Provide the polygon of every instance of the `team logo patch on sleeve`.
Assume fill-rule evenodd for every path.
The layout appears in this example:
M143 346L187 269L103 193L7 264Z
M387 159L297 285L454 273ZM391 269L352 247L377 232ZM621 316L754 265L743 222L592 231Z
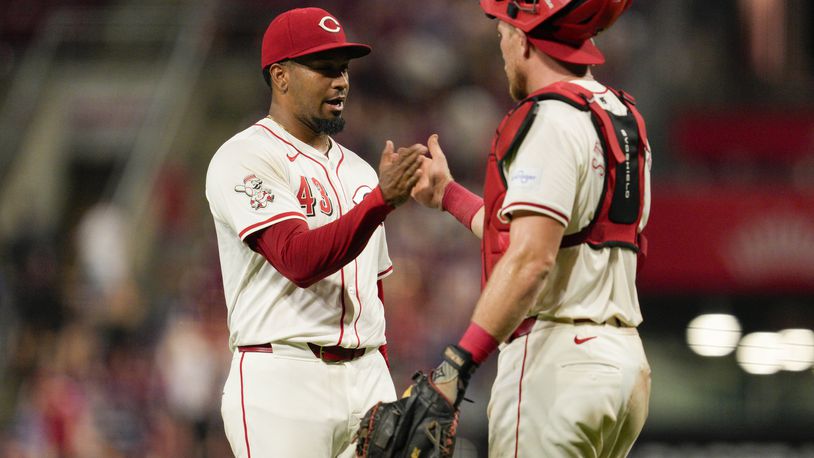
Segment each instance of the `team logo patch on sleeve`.
M249 203L254 210L264 208L275 199L271 190L263 185L263 181L253 174L246 176L243 180L243 184L234 186L234 191L237 192L246 194L249 198Z

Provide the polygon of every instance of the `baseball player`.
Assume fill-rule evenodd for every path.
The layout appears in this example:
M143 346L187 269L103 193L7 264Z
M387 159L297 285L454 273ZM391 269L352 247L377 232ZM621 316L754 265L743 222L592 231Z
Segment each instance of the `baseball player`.
M272 91L269 115L227 141L213 156L206 176L206 194L215 223L228 312L229 344L234 353L221 404L226 434L236 457L351 457L351 440L363 413L377 401L395 399L395 391L386 360L381 280L392 271L382 224L387 214L406 200L419 175L426 148L419 144L395 152L392 142L386 142L379 167L379 178L371 166L330 137L345 125L342 115L349 89L348 61L369 54L370 46L348 42L341 23L327 11L315 7L285 11L271 22L262 40L262 72Z
M433 159L421 165L425 172L412 194L419 202L451 213L482 240L483 288L469 327L457 345L447 347L443 364L431 375L437 387L457 404L462 396L470 373L502 343L489 409L489 457L625 457L642 428L647 416L651 374L636 327L642 321L635 284L637 254L645 250L641 232L648 220L650 152L643 121L630 96L593 80L589 66L603 63L605 59L590 38L607 27L631 4L625 0L572 0L530 1L480 0L485 13L496 20L511 96L519 102L500 124L489 154L483 199L454 183L436 135L427 141Z

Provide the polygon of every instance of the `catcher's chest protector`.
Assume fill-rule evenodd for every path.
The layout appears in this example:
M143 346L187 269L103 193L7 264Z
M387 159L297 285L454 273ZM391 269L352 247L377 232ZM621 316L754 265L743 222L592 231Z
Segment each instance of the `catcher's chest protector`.
M623 247L637 252L644 247L637 230L643 211L645 186L644 181L646 162L646 132L643 119L636 108L634 99L625 93L609 88L629 110L625 116L618 116L606 111L595 100L592 92L574 83L558 82L541 89L518 103L504 118L497 129L488 159L484 191L484 230L482 242L483 285L487 281L494 267L509 246L509 222L497 218L507 190L507 182L503 173L504 165L512 160L537 115L538 101L552 99L564 102L580 110L589 112L603 147L606 172L602 196L591 222L579 232L564 236L560 247L568 247L584 243L595 249L611 246Z

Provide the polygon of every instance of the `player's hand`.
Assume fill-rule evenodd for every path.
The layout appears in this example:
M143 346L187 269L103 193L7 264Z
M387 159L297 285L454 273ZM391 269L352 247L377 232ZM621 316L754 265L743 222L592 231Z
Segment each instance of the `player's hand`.
M444 359L440 365L431 372L430 378L435 388L446 397L449 402L457 409L459 405L464 398L465 391L472 374L479 366L472 361L472 355L456 345L449 345L444 352Z
M395 153L393 143L388 140L383 150L379 168L379 183L384 199L389 205L396 207L404 203L410 196L410 192L422 174L420 167L428 150L424 145L416 144L406 148L399 148Z
M421 166L421 174L416 185L413 189L411 194L414 199L421 204L430 208L441 209L443 196L447 185L453 181L446 158L439 144L437 133L428 138L428 147L430 156L424 160Z

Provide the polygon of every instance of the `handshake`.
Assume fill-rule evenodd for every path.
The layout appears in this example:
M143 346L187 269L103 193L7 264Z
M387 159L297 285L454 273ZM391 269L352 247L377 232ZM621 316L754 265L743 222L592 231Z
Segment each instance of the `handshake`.
M401 399L393 402L379 402L368 410L355 437L357 458L397 458L406 457L447 458L453 455L458 419L458 408L472 374L477 367L470 353L455 345L450 345L445 349L443 362L427 376L420 371L414 375L412 384ZM445 189L453 180L446 159L438 141L438 136L434 134L428 139L427 146L417 144L394 151L393 143L388 141L383 151L379 169L379 183L385 202L394 207L402 204L411 196L422 205L432 208L441 209Z
M427 146L420 144L395 149L392 141L387 141L379 165L379 183L384 199L389 205L396 207L404 203L411 196L422 205L432 208L441 209L441 203L446 186L453 180L444 154L440 147L437 134L433 134L428 140Z

